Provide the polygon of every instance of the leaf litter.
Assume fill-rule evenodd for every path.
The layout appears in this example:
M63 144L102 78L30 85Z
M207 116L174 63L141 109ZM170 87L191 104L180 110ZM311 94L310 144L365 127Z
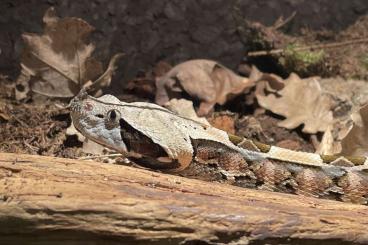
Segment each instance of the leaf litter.
M222 105L238 95L249 92L250 88L254 87L259 80L266 81L273 87L279 89L283 87L282 81L279 80L273 75L260 72L256 67L253 67L249 77L243 77L236 74L236 73L215 61L211 60L190 60L179 64L174 67L164 75L156 78L156 93L155 102L160 105L164 104L172 98L181 97L184 92L188 94L192 100L200 100L199 110L197 110L198 115L207 115L213 108L217 104Z
M316 78L301 79L295 74L291 74L288 79L285 80L285 88L276 92L265 95L259 92L256 96L259 104L263 107L275 113L286 117L286 119L278 123L279 126L291 129L296 128L304 123L303 132L313 134L320 131L324 132L333 121L333 116L332 109L335 105L335 102L332 97L325 93L324 94Z
M76 95L82 87L94 85L94 91L89 91L94 94L102 88L109 86L113 72L116 69L115 64L122 54L117 54L112 58L106 71L104 73L101 63L91 56L96 47L91 43L87 43L88 36L95 29L82 19L73 17L60 18L56 16L54 8L49 8L42 19L45 24L44 33L40 35L32 33L26 33L22 35L25 46L21 59L21 72L16 82L17 86L16 95L17 100L24 99L29 91L31 91L51 97L70 98Z
M354 86L360 82L340 78L322 79L318 77L301 78L293 73L286 80L274 74L265 73L252 66L247 76L241 76L215 61L209 60L190 60L172 67L166 63L158 63L155 69L147 73L145 77L138 77L129 83L125 90L137 95L134 100L154 100L161 105L165 104L178 113L185 113L186 116L199 120L193 109L193 102L199 102L198 115L207 115L209 123L227 131L275 145L295 150L314 151L311 143L315 138L317 151L337 153L341 152L341 145L348 145L343 153L355 154L360 153L365 154L368 144L365 140L367 114L364 108L360 110L360 120L350 118L352 111L359 109L361 105L368 101L366 85ZM120 54L113 56L105 72L103 72L101 63L92 57L94 45L87 42L88 36L94 28L81 19L72 17L60 18L56 16L55 11L51 8L44 15L45 29L43 35L31 34L23 34L26 47L22 56L21 73L16 82L16 90L9 93L9 85L0 91L8 91L0 96L3 98L0 108L1 151L71 157L85 156L80 147L82 141L72 129L67 111L56 104L56 100L42 100L43 104L31 103L20 103L10 97L27 102L26 98L29 91L50 97L71 98L83 87L88 87L91 93L96 96L101 95L101 89L109 86ZM244 110L232 112L218 110L236 98L244 102ZM86 144L83 150L95 154L105 153L104 149ZM127 93L119 97L126 101L133 98ZM340 91L333 91L337 84L343 84ZM302 133L297 131L302 127Z

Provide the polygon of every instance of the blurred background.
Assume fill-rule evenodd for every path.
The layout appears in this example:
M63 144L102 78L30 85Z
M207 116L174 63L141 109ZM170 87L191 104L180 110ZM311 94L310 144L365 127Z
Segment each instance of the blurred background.
M127 55L120 61L118 73L113 79L112 89L119 88L124 83L163 60L172 64L176 64L189 59L200 58L213 59L232 69L236 69L243 60L247 50L254 48L249 46L245 37L237 30L245 24L239 18L233 17L238 15L250 21L256 21L268 26L272 26L279 17L287 18L295 12L295 17L283 28L283 32L292 35L300 35L302 29L338 32L353 24L360 17L366 14L368 7L367 1L363 0L319 0L315 1L299 0L282 0L278 1L256 0L204 0L200 1L162 0L158 1L140 0L131 1L127 0L91 0L85 1L63 0L2 0L0 4L0 72L10 75L14 78L19 74L20 57L23 45L20 33L27 32L42 33L43 27L42 18L45 12L50 6L54 6L58 15L62 17L74 16L84 19L97 29L92 33L91 40L97 45L94 56L105 64L115 52L123 52ZM268 71L274 71L262 61L259 68Z

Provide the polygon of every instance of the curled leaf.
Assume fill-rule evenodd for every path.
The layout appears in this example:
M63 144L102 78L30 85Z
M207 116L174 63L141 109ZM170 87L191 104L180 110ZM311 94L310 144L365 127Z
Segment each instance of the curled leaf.
M237 75L229 69L214 61L210 60L192 60L181 63L173 68L163 76L156 78L156 89L157 87L155 102L161 105L165 104L170 98L174 97L183 92L187 93L192 97L198 99L201 103L198 112L199 115L205 115L211 110L216 103L222 105L230 98L243 92L246 88L254 86L254 82L251 80Z
M110 85L112 76L117 68L116 63L124 54L122 53L116 53L111 59L105 72L97 79L91 84L90 89L98 90L99 88L103 87L107 87ZM91 90L88 92L91 93ZM86 87L88 86L83 86Z
M284 82L282 78L274 74L264 73L260 71L254 66L252 66L250 70L249 77L249 79L255 82L256 84L256 88L254 93L247 93L245 99L246 97L246 104L250 105L254 104L256 95L263 95L263 96L271 92L275 92L284 88Z
M319 83L316 78L301 79L295 74L291 74L288 79L285 80L285 86L283 89L267 95L261 93L255 94L260 105L266 109L270 110L274 113L287 117L277 125L290 129L295 128L302 124L305 124L302 131L306 133L315 133L319 131L325 131L329 125L333 123L333 117L332 108L334 107L335 103L333 99L329 94L323 93Z
M166 108L175 113L183 117L188 118L206 125L210 125L206 118L202 117L198 117L195 111L193 106L193 102L188 100L182 99L172 99L164 105Z
M255 82L259 82L263 81L267 82L268 86L272 89L275 90L279 90L283 89L285 85L283 79L280 77L274 74L269 73L265 73L258 70L256 66L252 66L251 69L250 76L249 74L249 79Z
M93 44L87 42L88 35L95 29L82 19L73 17L61 18L57 17L54 8L51 8L46 11L43 20L45 24L44 33L40 35L31 33L26 33L22 35L25 45L21 60L22 71L17 80L17 84L26 88L25 91L29 88L31 91L51 97L72 97L77 94L84 84L88 81L96 79L103 72L101 63L91 56L95 48ZM108 69L106 75L101 77L106 81L104 85L101 81L101 86L107 85L113 69ZM18 90L18 98L24 97Z
M342 139L341 144L342 148L341 155L362 156L368 156L368 105L365 105L358 111L352 114L352 119L354 123L350 130L347 134L345 138Z

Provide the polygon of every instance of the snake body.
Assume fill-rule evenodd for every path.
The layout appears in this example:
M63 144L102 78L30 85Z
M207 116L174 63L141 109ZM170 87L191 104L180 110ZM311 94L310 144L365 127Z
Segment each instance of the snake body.
M320 155L312 153L294 151L264 144L229 134L223 131L177 115L164 108L154 104L141 102L133 103L122 102L112 95L105 95L99 98L95 98L82 93L73 99L71 103L71 114L74 125L84 136L98 143L122 153L128 157L136 159L137 163L153 168L200 179L224 182L240 186L319 197L362 204L368 204L368 161L366 157L349 157Z

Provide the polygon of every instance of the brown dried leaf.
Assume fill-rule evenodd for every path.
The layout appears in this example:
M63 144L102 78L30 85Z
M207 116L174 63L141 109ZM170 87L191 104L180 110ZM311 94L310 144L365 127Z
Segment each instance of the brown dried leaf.
M157 63L153 69L152 72L156 77L162 76L166 74L168 72L173 68L170 64L164 61L161 61Z
M171 98L176 96L180 96L180 93L185 91L187 93L191 96L200 100L201 102L198 112L199 115L204 115L208 113L216 103L223 104L232 96L242 93L246 88L254 86L254 82L249 79L239 76L227 68L214 61L208 60L191 60L181 63L173 68L163 76L156 78L156 103L163 105Z
M275 113L287 117L277 125L290 129L295 128L304 123L303 132L308 133L316 133L319 131L325 131L330 124L333 123L333 118L332 109L335 103L333 99L327 94L322 92L322 90L316 78L301 79L295 74L291 74L288 79L285 80L285 88L265 96L263 93L257 93L256 96L258 101L261 106Z
M333 155L341 151L341 148L339 148L340 143L336 141L333 132L333 125L330 125L326 130L323 135L321 142L317 142L319 141L316 139L312 142L315 142L316 153L323 155Z
M111 59L105 72L97 79L92 83L91 88L96 95L96 93L100 94L102 92L100 91L102 87L107 87L110 85L112 76L117 68L116 63L124 54L122 53L116 53ZM91 91L88 92L91 93Z
M83 143L82 151L85 153L87 153L95 155L101 155L103 154L105 147L97 143L87 139L85 139Z
M249 79L255 82L256 84L256 88L254 93L247 93L245 97L247 101L245 101L247 105L251 105L254 104L256 95L259 94L265 95L266 93L275 92L284 88L284 82L282 78L274 74L264 73L260 71L254 66L252 66L250 70L249 77Z
M183 117L191 119L199 122L206 125L210 125L208 121L207 121L205 117L198 117L195 111L193 106L193 102L188 100L182 99L172 99L164 105L166 108L175 113Z
M80 18L69 17L60 19L55 13L54 8L50 8L46 12L43 19L45 26L44 33L40 35L29 33L23 34L22 36L26 46L22 55L22 69L21 74L17 80L17 84L25 87L29 86L32 91L51 97L71 97L77 94L82 87L87 81L96 79L103 71L102 66L100 62L91 57L91 55L95 48L93 44L89 44L85 41L94 28ZM106 76L112 76L108 68ZM105 86L109 80L105 78L106 83L99 86ZM19 94L16 98L21 98L25 95ZM113 58L112 61L117 60Z
M251 69L250 76L249 74L249 79L255 82L257 82L266 81L269 87L274 90L279 90L283 89L285 85L283 79L280 77L274 74L266 73L259 71L256 66L252 66Z
M159 77L164 75L173 68L172 67L169 63L162 61L161 61L157 63L153 69L149 70L142 76L136 78L127 82L124 89L128 91L133 94L142 98L149 98L150 100L154 98L156 93L155 77Z
M338 119L332 124L328 127L323 135L321 142L318 142L317 138L315 144L316 146L316 153L324 155L333 155L340 154L342 150L342 148L341 141L344 139L351 129L353 125L353 121L352 120L348 118L344 118L343 120Z
M361 108L358 112L353 113L351 117L354 123L350 130L347 134L345 138L341 142L342 148L341 155L360 156L368 156L368 104Z
M96 155L100 155L103 153L104 147L101 145L90 140L89 140L85 137L79 132L76 129L72 123L68 128L67 127L66 134L67 136L71 136L76 135L79 141L84 143L83 144L82 150L84 153L88 153Z
M235 120L236 116L228 113L214 113L213 115L209 120L212 126L214 126L214 127L222 130L228 132L226 133L234 134L236 133L235 126Z
M295 151L301 151L303 150L301 145L299 141L291 139L287 139L277 142L276 146L279 147L292 150Z

